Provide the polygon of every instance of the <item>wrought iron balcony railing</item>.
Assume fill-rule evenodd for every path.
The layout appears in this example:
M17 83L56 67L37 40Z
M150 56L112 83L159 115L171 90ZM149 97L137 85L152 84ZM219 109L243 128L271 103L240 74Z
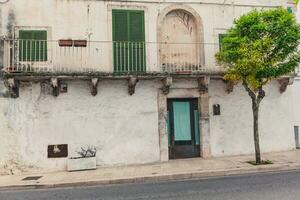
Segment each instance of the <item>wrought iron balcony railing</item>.
M8 72L63 72L93 72L116 73L186 73L217 72L222 69L218 67L205 67L204 60L204 50L210 52L215 52L218 46L212 44L206 45L195 43L162 43L140 42L107 42L79 40L75 41L71 40L61 40L57 41L51 40L46 41L42 40L4 40L4 70Z

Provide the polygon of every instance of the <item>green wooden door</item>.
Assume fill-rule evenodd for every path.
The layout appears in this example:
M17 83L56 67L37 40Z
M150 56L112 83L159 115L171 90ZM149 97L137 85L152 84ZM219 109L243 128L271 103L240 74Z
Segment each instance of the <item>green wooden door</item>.
M113 43L114 65L114 72L145 72L146 70L145 34L144 15L144 11L124 10L113 10Z
M200 155L200 141L199 124L198 99L169 99L168 102L167 127L169 150L169 155L170 159L182 158L199 157Z
M19 33L19 60L22 61L47 61L47 31L33 30L20 30Z

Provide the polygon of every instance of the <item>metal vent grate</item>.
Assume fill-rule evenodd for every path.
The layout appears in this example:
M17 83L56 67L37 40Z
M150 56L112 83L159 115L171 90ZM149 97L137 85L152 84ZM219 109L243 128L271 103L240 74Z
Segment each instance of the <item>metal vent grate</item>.
M24 181L28 181L33 180L37 180L43 177L41 176L28 176L30 177L26 177L21 180Z

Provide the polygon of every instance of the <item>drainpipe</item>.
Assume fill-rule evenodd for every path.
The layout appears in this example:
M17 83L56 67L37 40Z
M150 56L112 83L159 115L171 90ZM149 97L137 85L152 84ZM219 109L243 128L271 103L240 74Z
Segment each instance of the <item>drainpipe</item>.
M295 140L297 150L298 149L300 149L300 141L299 130L299 126L294 126Z

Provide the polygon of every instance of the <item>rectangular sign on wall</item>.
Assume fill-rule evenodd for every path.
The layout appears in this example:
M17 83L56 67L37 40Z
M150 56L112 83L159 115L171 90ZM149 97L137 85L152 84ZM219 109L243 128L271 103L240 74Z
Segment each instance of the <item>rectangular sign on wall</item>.
M68 145L66 144L61 144L59 145L48 145L48 158L59 158L68 157Z

